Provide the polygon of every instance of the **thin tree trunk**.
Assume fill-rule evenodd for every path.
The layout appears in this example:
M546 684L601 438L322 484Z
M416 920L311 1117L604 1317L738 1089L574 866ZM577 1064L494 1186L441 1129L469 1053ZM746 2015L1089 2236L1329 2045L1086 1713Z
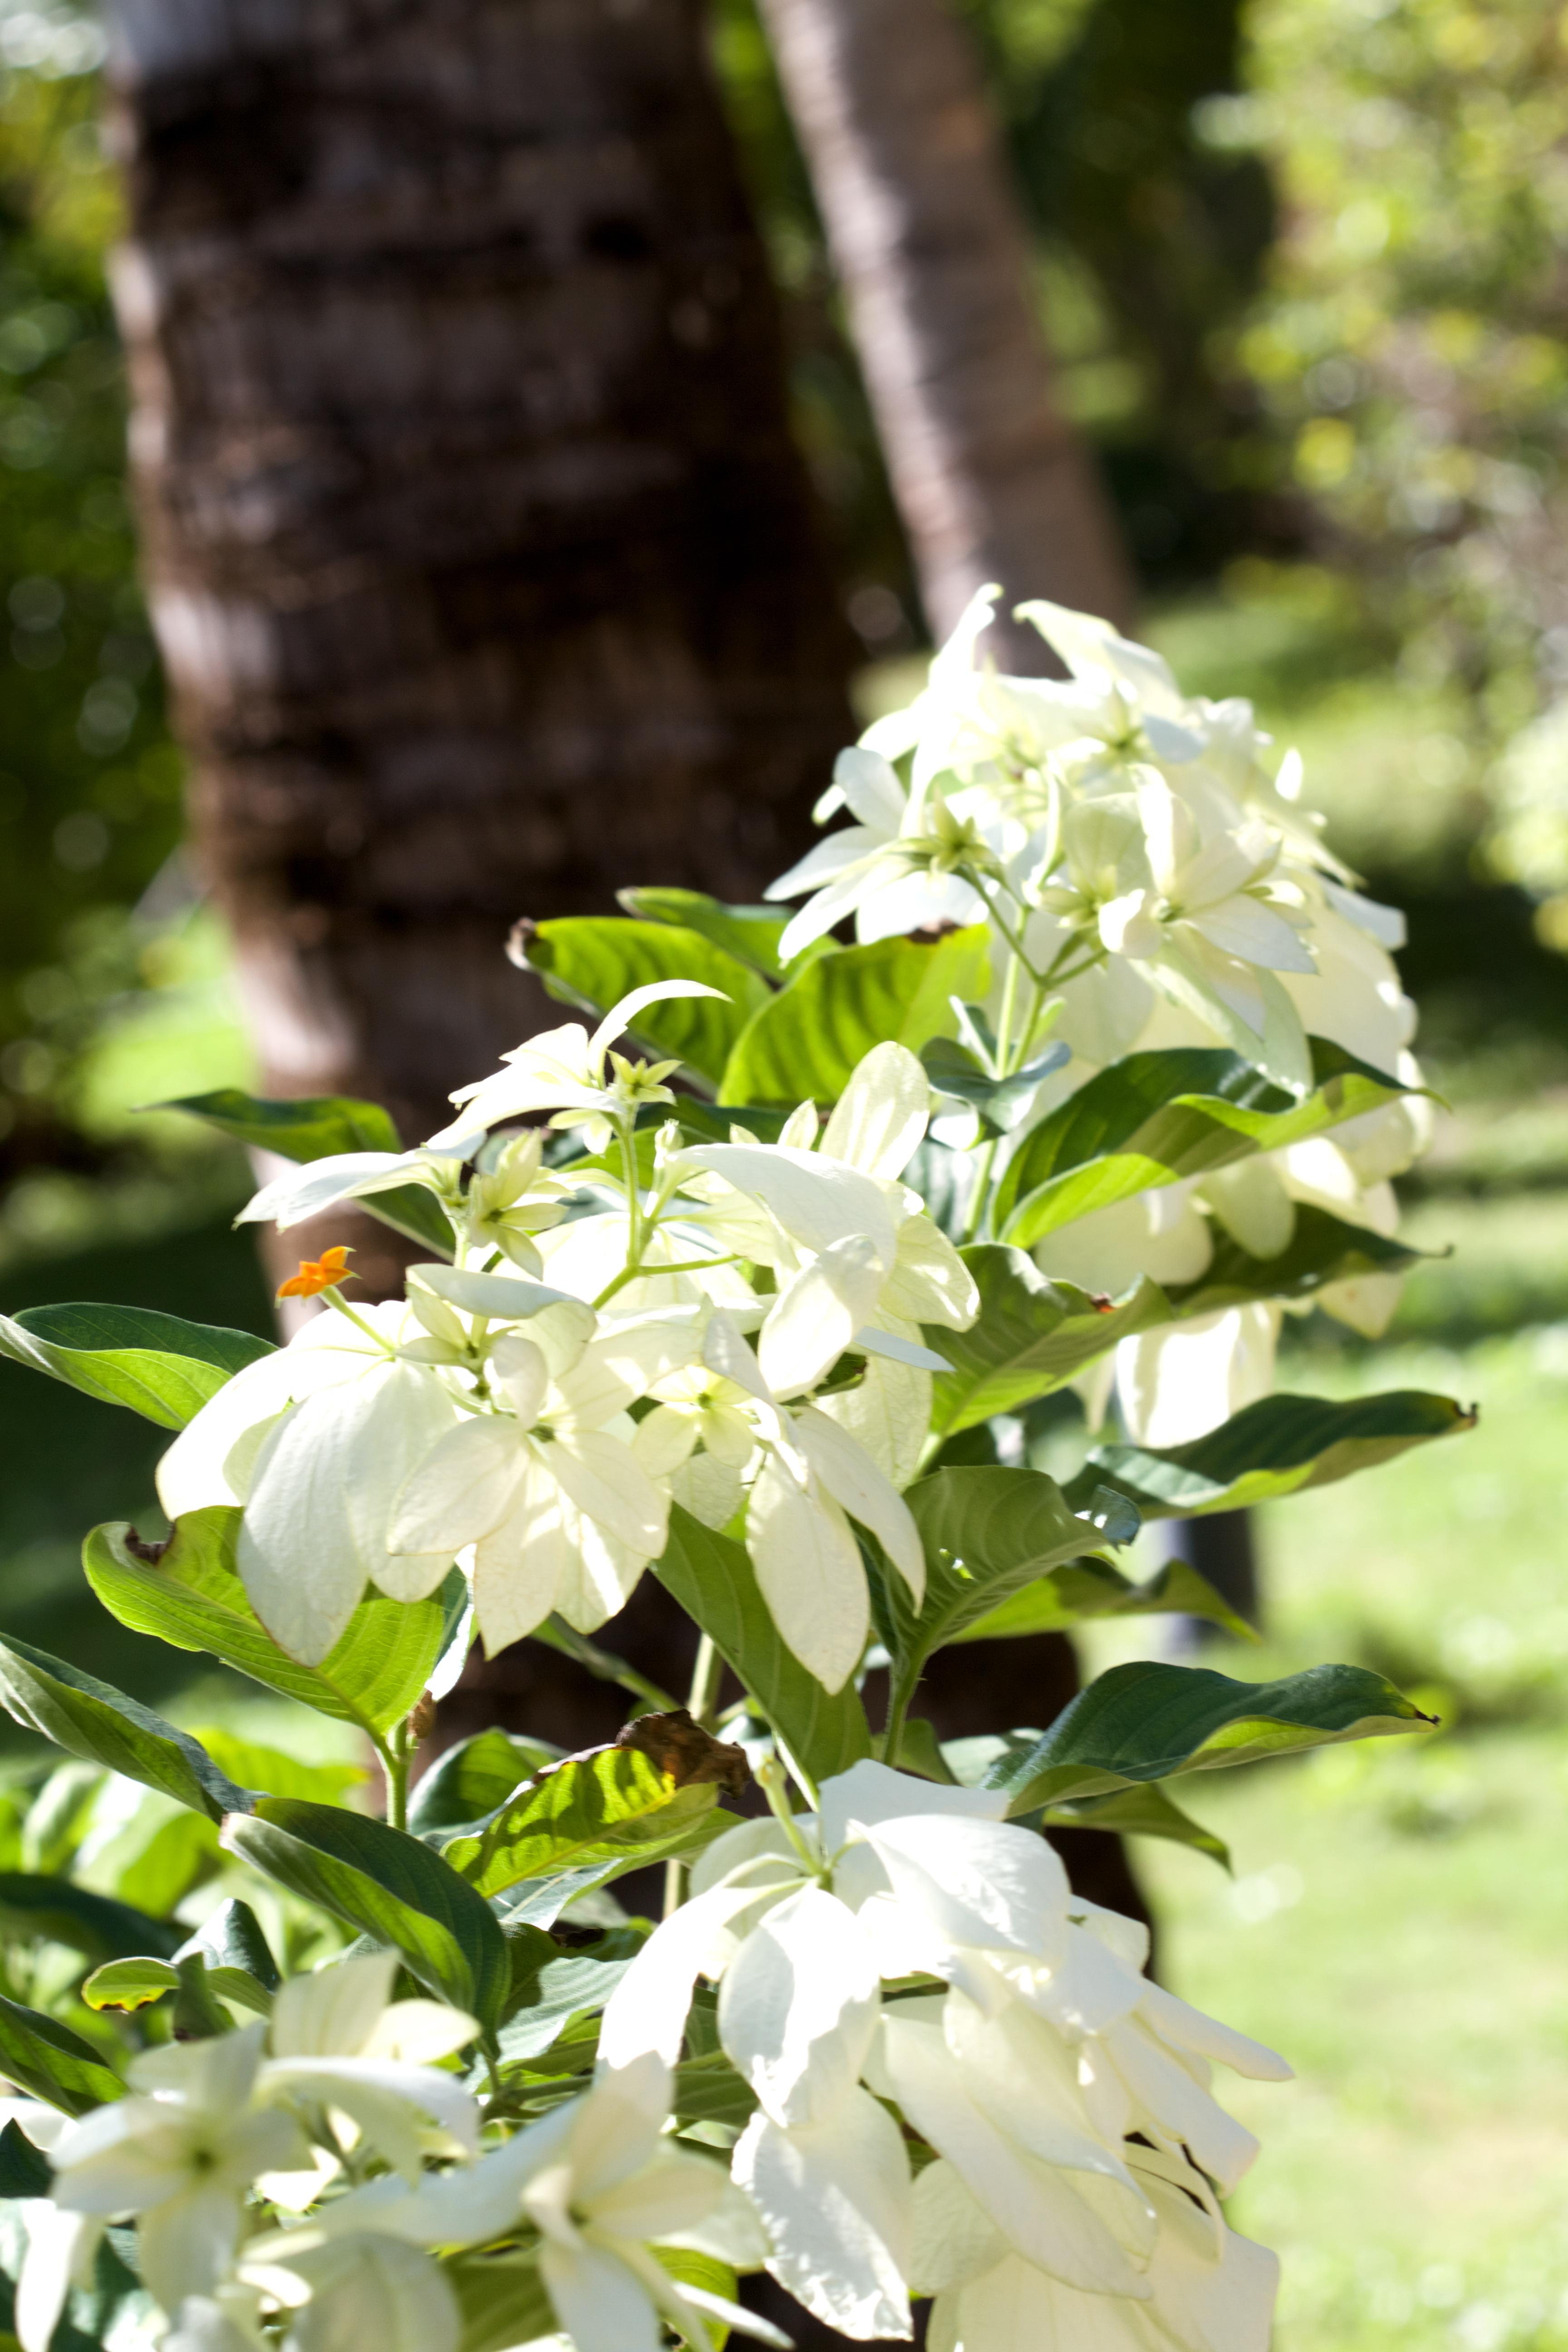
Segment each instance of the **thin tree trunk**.
M1040 594L1126 622L1132 607L1132 580L1089 454L1059 407L1035 294L1027 235L972 43L947 0L760 0L850 310L856 341L933 631L945 635L981 584L1000 582L1008 604ZM1038 673L1051 665L1038 636L1009 627L996 651L1006 660Z
M776 302L705 59L696 0L117 0L116 129L128 169L132 228L113 276L133 387L132 450L153 609L194 772L192 812L198 853L235 931L243 995L270 1092L350 1089L386 1102L408 1135L429 1132L450 1089L542 1022L542 1003L501 952L515 918L611 908L616 886L657 879L749 898L810 837L809 807L852 724L844 689L852 651L816 538L805 471L789 437Z

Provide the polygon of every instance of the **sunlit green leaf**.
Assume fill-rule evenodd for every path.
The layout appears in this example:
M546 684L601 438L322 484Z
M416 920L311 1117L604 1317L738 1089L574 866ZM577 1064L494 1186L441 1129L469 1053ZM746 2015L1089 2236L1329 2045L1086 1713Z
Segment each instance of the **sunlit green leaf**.
M359 1152L399 1152L404 1147L389 1114L375 1103L337 1097L268 1100L232 1087L163 1103L154 1108L189 1112L246 1146L276 1153L298 1163Z
M1121 1339L1169 1319L1172 1310L1161 1287L1145 1277L1119 1302L1097 1297L1068 1283L1049 1281L1020 1249L988 1243L961 1252L980 1290L980 1316L966 1332L927 1328L926 1339L952 1367L935 1378L932 1429L944 1435L954 1434L1061 1387Z
M0 1702L16 1719L72 1754L153 1787L216 1822L226 1813L248 1809L251 1796L220 1770L197 1742L136 1701L71 1665L14 1640L0 1641Z
M14 1318L0 1316L0 1353L103 1402L128 1407L164 1429L182 1429L236 1371L272 1351L269 1343L245 1332L196 1324L146 1308L90 1304L59 1304L26 1308Z
M1095 1447L1083 1470L1066 1490L1070 1505L1102 1485L1131 1498L1144 1518L1198 1516L1241 1507L1342 1478L1431 1441L1463 1433L1476 1425L1477 1413L1445 1397L1416 1391L1392 1391L1347 1402L1279 1392L1258 1401L1202 1437L1173 1448L1154 1449L1120 1442Z
M561 1751L549 1744L528 1741L492 1727L445 1751L416 1786L409 1808L409 1832L424 1837L473 1826L495 1812L524 1780L560 1759Z
M712 1783L683 1786L637 1748L611 1747L563 1760L510 1799L477 1833L458 1837L441 1849L446 1861L484 1895L499 1894L518 1883L605 1862L622 1862L628 1869L692 1850L729 1824L731 1817L716 1815L718 1790Z
M1346 1740L1430 1729L1433 1722L1382 1676L1363 1668L1327 1664L1269 1684L1243 1684L1206 1669L1142 1661L1113 1668L1082 1690L1029 1751L999 1760L985 1776L985 1785L1005 1790L1014 1813L1194 1771L1229 1766Z
M783 975L776 949L790 919L789 910L763 906L729 906L703 893L678 887L640 887L618 890L617 902L634 918L683 928L695 932L773 981Z
M735 1046L720 1089L721 1102L774 1104L786 1108L807 1097L829 1105L842 1093L855 1066L876 1045L893 1040L918 1053L933 1036L952 1034L956 1024L950 999L984 996L988 982L989 951L986 928L977 925L930 942L900 938L853 948L798 967L786 988L760 1007Z
M108 2010L132 2012L155 2003L180 1985L179 1973L166 1959L150 1957L115 1958L94 1971L82 1986L82 1999L88 2007L98 2011Z
M1205 1853L1229 1872L1232 1859L1225 1841L1187 1814L1173 1801L1163 1783L1152 1782L1104 1795L1048 1806L1043 1816L1047 1827L1097 1829L1110 1833L1149 1836L1184 1845Z
M573 917L541 922L524 940L527 961L541 975L550 993L599 1019L634 988L672 978L690 979L722 992L721 998L676 998L647 1005L636 1016L633 1034L662 1057L676 1056L716 1087L747 1023L770 999L772 993L749 960L742 961L698 928L616 918Z
M0 1996L0 2076L75 2117L122 2096L125 2087L91 2046L54 2019Z
M1255 1258L1217 1225L1214 1229L1214 1255L1204 1276L1190 1284L1166 1286L1172 1308L1178 1318L1203 1316L1257 1299L1309 1297L1330 1284L1404 1272L1428 1255L1310 1206L1297 1208L1291 1243L1273 1258Z
M1135 1584L1105 1561L1082 1558L1051 1570L949 1639L963 1643L1069 1630L1074 1624L1109 1617L1178 1613L1207 1620L1240 1639L1255 1638L1252 1629L1195 1569L1179 1559L1166 1562L1152 1578Z

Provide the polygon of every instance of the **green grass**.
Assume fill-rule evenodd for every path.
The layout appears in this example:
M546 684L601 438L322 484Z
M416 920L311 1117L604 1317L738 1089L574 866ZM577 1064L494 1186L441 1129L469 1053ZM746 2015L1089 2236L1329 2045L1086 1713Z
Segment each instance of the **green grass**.
M1479 1399L1478 1431L1356 1480L1295 1498L1261 1513L1269 1632L1266 1649L1211 1652L1212 1664L1248 1679L1331 1656L1392 1671L1445 1718L1438 1736L1329 1750L1303 1761L1188 1780L1184 1801L1232 1844L1236 1880L1184 1850L1142 1844L1139 1858L1162 1918L1164 1975L1181 1992L1283 2052L1299 2071L1288 2087L1221 2081L1226 2100L1263 2138L1265 2151L1233 2208L1238 2225L1279 2248L1286 2262L1280 2352L1415 2352L1557 2346L1568 2337L1568 1872L1563 1869L1568 1724L1568 1343L1552 1329L1469 1349L1389 1349L1360 1362L1292 1368L1297 1383L1331 1389L1417 1384Z

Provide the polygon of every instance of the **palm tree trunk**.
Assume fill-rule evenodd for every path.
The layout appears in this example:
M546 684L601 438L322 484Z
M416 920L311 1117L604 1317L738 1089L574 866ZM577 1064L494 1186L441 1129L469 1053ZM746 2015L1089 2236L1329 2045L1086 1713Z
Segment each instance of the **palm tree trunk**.
M542 1023L542 1003L501 953L515 918L610 908L616 886L657 878L749 898L806 842L811 802L853 727L844 688L851 658L787 421L775 299L703 53L699 0L366 0L352 9L281 0L116 0L115 131L127 165L132 226L113 275L134 394L132 445L153 614L192 766L196 848L235 932L245 1003L272 1093L350 1089L386 1102L407 1134L428 1133L448 1090Z
M1058 404L1035 295L1027 236L971 41L946 0L760 0L849 308L860 359L934 632L945 635L981 584L1000 582L1009 603L1040 594L1126 622L1133 605L1131 578L1089 457ZM1039 637L1009 627L997 658L1037 674L1051 665Z

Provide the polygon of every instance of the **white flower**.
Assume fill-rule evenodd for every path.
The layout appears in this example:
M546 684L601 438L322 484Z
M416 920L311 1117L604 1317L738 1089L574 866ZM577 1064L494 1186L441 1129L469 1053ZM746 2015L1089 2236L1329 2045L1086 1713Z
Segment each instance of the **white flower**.
M857 936L864 944L943 920L963 925L984 919L984 902L961 871L994 863L993 845L966 818L955 813L934 789L907 793L894 768L879 751L862 747L841 751L835 768L833 807L847 804L858 822L819 843L765 892L769 900L787 899L809 890L816 893L787 926L778 944L781 961L789 961L852 912L857 917Z
M632 2066L602 2072L588 2094L562 2106L466 2171L427 2179L414 2191L384 2179L328 2209L319 2221L323 2237L342 2231L384 2233L424 2247L479 2245L530 2227L538 2233L540 2272L563 2330L579 2352L658 2352L665 2318L702 2346L709 2317L780 2346L785 2342L771 2326L721 2297L675 2282L649 2250L654 2245L683 2246L751 2263L760 2252L752 2225L732 2200L722 2168L672 2143L664 2132L669 2107L669 2072L657 2057L645 2055ZM310 2240L283 2240L278 2253L289 2260L291 2246Z
M75 2232L65 2220L31 2238L22 2294L30 2317L26 2352L45 2352L49 2330L41 2321L61 2307L74 2261L80 2265L84 2242L118 2216L137 2218L139 2265L150 2294L171 2315L187 2296L210 2296L229 2269L240 2236L246 2192L260 2173L302 2166L306 2151L297 2125L286 2114L257 2105L258 2074L266 2027L258 2023L237 2032L143 2053L128 2070L135 2095L98 2109L62 2133L52 2150L54 2208L83 2223Z
M585 1126L591 1150L605 1149L618 1123L632 1120L643 1103L674 1101L661 1079L679 1066L674 1062L635 1066L610 1053L612 1044L650 1003L681 998L722 996L722 992L695 981L673 979L637 987L618 1002L592 1034L579 1022L530 1038L503 1057L505 1066L489 1078L458 1088L450 1098L460 1106L459 1116L428 1141L426 1150L437 1152L499 1122L543 1109L554 1112L552 1127Z
M457 2078L433 2063L475 2041L479 2030L475 2019L431 2000L389 2000L398 1964L393 1953L377 1953L293 1978L279 1990L269 2021L270 2061L259 2071L258 2097L289 2104L309 2116L338 2109L383 2158L412 2183L417 2180L431 2124L438 2126L445 2151L472 2157L478 2149L479 2116L474 2101ZM271 2174L262 2183L263 2192L286 2205L307 2204L323 2183L321 2166L297 2181Z

